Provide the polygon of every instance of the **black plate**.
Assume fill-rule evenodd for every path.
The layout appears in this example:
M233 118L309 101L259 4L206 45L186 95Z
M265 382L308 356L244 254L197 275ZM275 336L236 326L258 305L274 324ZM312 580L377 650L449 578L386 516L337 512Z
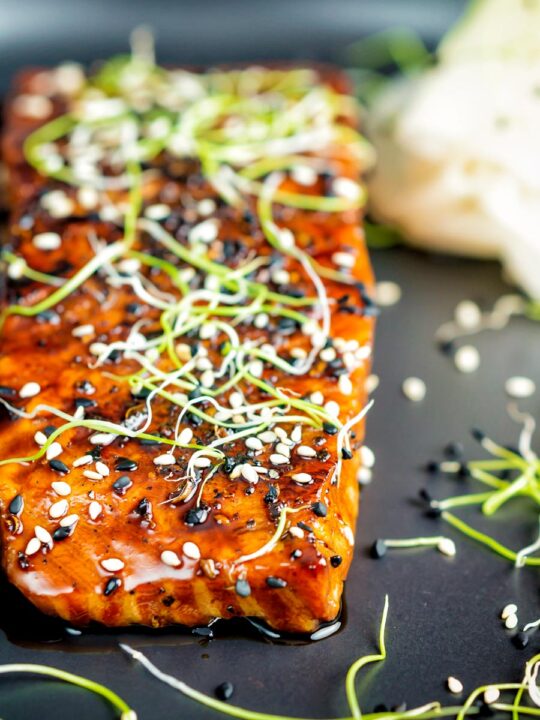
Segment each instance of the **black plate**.
M71 670L109 685L129 701L143 720L162 718L215 718L214 714L161 685L125 659L116 646L120 640L142 649L162 668L209 694L224 679L236 683L235 703L261 711L316 718L347 716L343 677L354 658L373 650L385 592L390 595L387 662L367 672L359 682L362 709L370 711L378 704L396 705L406 700L410 707L434 699L450 702L444 680L451 674L459 676L469 690L482 682L519 679L523 662L539 644L534 638L526 652L514 648L497 615L508 601L517 601L522 621L538 616L536 570L514 571L507 563L448 530L439 521L426 518L416 502L418 489L430 482L434 496L456 492L456 481L429 480L420 468L428 458L436 456L448 441L462 440L471 453L479 452L468 438L469 427L478 425L505 443L514 442L517 429L505 414L504 380L512 374L526 374L540 383L540 333L538 327L519 319L501 333L485 333L475 341L482 355L481 369L471 377L456 373L450 360L436 350L432 337L438 325L449 318L456 303L467 296L488 305L506 290L497 264L433 257L408 250L396 249L372 253L378 278L397 280L404 290L401 304L383 311L378 327L375 370L382 379L368 423L368 443L378 455L374 482L363 494L356 555L347 585L344 629L328 640L308 645L280 645L230 631L206 645L183 631L107 633L91 631L57 643L44 642L59 636L55 625L40 616L27 615L22 600L3 586L0 590L0 662L39 662ZM289 2L138 2L21 1L10 5L0 23L0 46L4 55L2 82L20 65L67 58L88 59L124 48L129 28L145 19L158 29L163 59L194 63L257 58L300 57L339 61L345 44L363 34L402 22L419 30L432 42L463 4L446 0L301 1ZM0 680L0 716L5 720L77 718L99 720L113 715L98 698L55 682L9 677ZM368 558L368 548L377 536L405 537L444 532L457 539L458 555L451 560L432 550L394 552L378 562ZM526 544L535 532L536 518L532 511L514 534L509 528L519 512L509 509L492 521L490 526L516 548ZM429 389L425 401L416 405L402 398L400 384L409 374L423 377ZM539 416L539 399L523 405Z

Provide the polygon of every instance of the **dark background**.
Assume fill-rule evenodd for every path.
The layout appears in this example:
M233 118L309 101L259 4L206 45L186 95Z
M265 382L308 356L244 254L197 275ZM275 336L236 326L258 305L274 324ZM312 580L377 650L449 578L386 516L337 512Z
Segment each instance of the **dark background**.
M32 621L21 600L0 585L0 662L26 661L52 664L106 683L129 701L142 719L218 717L161 685L128 662L116 648L119 639L141 648L161 667L209 694L224 679L236 683L235 703L262 711L305 717L339 717L347 714L343 682L348 667L357 656L373 651L384 594L389 593L388 661L363 674L359 684L362 709L369 712L381 701L391 706L406 700L410 707L434 699L451 702L444 684L450 673L462 679L468 691L483 682L519 680L523 663L539 647L536 638L524 652L514 648L498 617L506 602L517 601L522 624L538 615L538 570L518 570L422 514L415 501L419 488L429 483L436 497L463 491L470 485L463 481L428 480L420 467L450 440L463 440L474 458L479 452L467 438L470 426L479 425L502 442L515 442L516 428L505 413L504 380L514 374L530 375L540 387L540 328L522 319L500 333L485 333L475 341L483 358L479 371L471 376L459 375L434 346L433 335L438 325L449 318L457 301L469 297L489 306L506 288L497 264L434 257L402 249L373 252L378 278L397 280L404 290L401 304L383 311L378 328L375 369L382 379L368 423L368 443L378 455L374 482L363 494L356 555L346 589L346 623L341 633L314 645L272 645L253 637L224 637L204 646L184 631L155 634L134 630L123 635L86 632L82 637L55 643L34 642L39 631L54 639L56 630L41 618ZM456 0L332 0L154 2L102 0L84 3L65 0L2 1L0 5L0 79L4 89L14 69L27 64L52 63L66 59L88 60L127 48L129 30L144 21L157 29L159 59L183 64L272 58L309 58L343 63L346 45L363 35L398 25L416 29L432 44L457 16L463 3ZM106 706L91 695L54 682L9 677L0 679L0 716L5 720L78 718L97 720L113 716ZM456 539L459 554L452 560L432 550L396 552L379 561L369 559L367 549L376 536L399 537L445 533ZM536 529L536 515L528 506L517 504L498 515L485 526L516 548L528 543ZM400 382L410 374L423 376L429 389L424 403L413 404L401 397ZM539 401L534 399L522 405L540 416Z

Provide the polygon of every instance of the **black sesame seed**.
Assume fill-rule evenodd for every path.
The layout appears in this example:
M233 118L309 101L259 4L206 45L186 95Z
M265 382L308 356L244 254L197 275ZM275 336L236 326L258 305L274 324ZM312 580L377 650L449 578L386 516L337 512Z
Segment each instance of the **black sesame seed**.
M342 563L342 557L339 555L335 555L330 558L330 562L332 566L332 567L336 568L339 567Z
M527 633L520 631L515 635L512 639L513 644L519 649L524 649L528 645L529 641L529 637Z
M353 455L353 454L349 449L344 447L341 452L342 456L342 459L347 460L352 459Z
M426 472L430 473L431 474L435 474L439 472L440 470L440 463L436 461L431 460L426 463L425 468Z
M122 582L120 578L116 577L111 577L107 582L104 589L104 595L109 596L117 590L121 586Z
M54 541L61 541L66 539L71 536L75 527L75 524L68 526L61 526L54 530L52 536Z
M207 520L208 516L208 508L201 506L199 507L195 507L188 510L184 517L184 521L186 525L193 526L203 524Z
M420 498L421 499L426 502L428 502L428 503L432 501L432 498L429 492L425 488L421 488L418 494Z
M227 456L223 462L221 466L221 467L226 474L230 474L234 468L235 467L235 463L232 458L231 458Z
M215 694L218 699L223 701L227 701L233 696L234 690L234 684L228 681L225 681L215 688Z
M334 435L338 433L338 428L334 425L330 423L326 422L323 423L323 428L324 432L330 435Z
M484 432L478 428L477 427L473 427L470 432L471 432L472 437L476 440L481 443L485 438L486 436Z
M328 509L326 505L322 502L319 501L312 504L311 508L315 515L319 517L326 517L328 513Z
M19 515L22 511L24 507L24 501L22 495L19 494L14 497L10 503L8 508L9 512L13 515Z
M198 386L197 386L191 390L188 394L188 399L191 400L201 397L203 393L200 387Z
M115 466L115 470L121 472L129 472L137 470L138 466L137 462L134 461L128 458L119 458Z
M241 597L247 597L251 595L251 588L247 579L237 579L235 586L235 590L237 594Z
M200 638L213 639L214 635L213 629L207 626L198 627L192 628L192 635Z
M266 577L266 583L270 588L279 589L285 588L287 586L287 582L282 578L271 576Z
M135 508L135 512L142 517L148 516L151 511L151 502L144 496L139 502Z
M68 474L70 471L67 465L61 461L57 459L53 459L49 461L49 467L53 470L61 474Z
M47 436L45 437L50 437L50 436L57 428L53 425L48 425L43 429L43 433Z
M17 391L13 388L6 386L0 385L0 395L6 397L14 397L17 393Z
M383 539L378 539L372 544L370 552L371 556L375 559L380 559L386 554L387 550L387 546Z
M29 561L27 556L24 552L19 552L18 555L18 561L19 567L23 570L24 570L28 569L29 565Z
M306 532L311 533L313 532L313 528L301 521L300 520L297 524L298 527Z
M447 458L452 459L459 459L463 457L464 451L464 447L461 443L457 442L451 442L445 447L444 452Z
M123 475L116 480L113 484L112 487L115 493L121 495L125 494L128 488L132 486L133 482L127 475Z
M267 504L272 504L276 502L278 498L278 490L276 486L270 485L267 492L264 497L264 502Z
M291 559L297 559L302 556L302 552L301 550L297 548L291 554Z
M73 400L76 408L82 407L86 409L96 407L97 405L96 401L92 400L91 398L81 397L77 397Z

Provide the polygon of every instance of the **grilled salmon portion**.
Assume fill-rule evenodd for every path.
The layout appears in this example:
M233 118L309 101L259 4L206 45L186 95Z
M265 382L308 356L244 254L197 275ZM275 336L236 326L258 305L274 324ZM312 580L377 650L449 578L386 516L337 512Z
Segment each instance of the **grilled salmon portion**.
M360 457L373 331L372 274L361 228L363 190L358 178L368 158L366 147L355 131L355 108L343 77L335 71L250 68L199 73L155 67L141 57L111 60L89 77L76 65L24 72L17 80L6 113L2 152L9 171L10 227L3 249L4 292L0 306L0 496L2 565L9 579L41 610L81 626L93 620L108 626L181 624L193 626L238 616L259 618L280 631L309 632L336 617L354 546Z

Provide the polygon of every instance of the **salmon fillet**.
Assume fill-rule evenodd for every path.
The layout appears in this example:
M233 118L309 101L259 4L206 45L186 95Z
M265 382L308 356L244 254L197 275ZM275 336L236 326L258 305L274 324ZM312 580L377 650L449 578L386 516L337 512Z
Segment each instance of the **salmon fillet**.
M108 626L181 624L193 626L238 616L257 617L279 631L310 632L338 615L343 587L352 556L358 501L358 474L375 312L369 294L373 279L361 227L362 187L358 180L368 155L354 128L357 116L343 76L336 70L246 68L200 73L151 67L138 58L111 61L89 80L75 65L25 71L17 79L6 110L2 149L9 175L10 223L3 249L5 288L0 307L0 495L2 564L8 578L37 608L81 626L93 620Z

